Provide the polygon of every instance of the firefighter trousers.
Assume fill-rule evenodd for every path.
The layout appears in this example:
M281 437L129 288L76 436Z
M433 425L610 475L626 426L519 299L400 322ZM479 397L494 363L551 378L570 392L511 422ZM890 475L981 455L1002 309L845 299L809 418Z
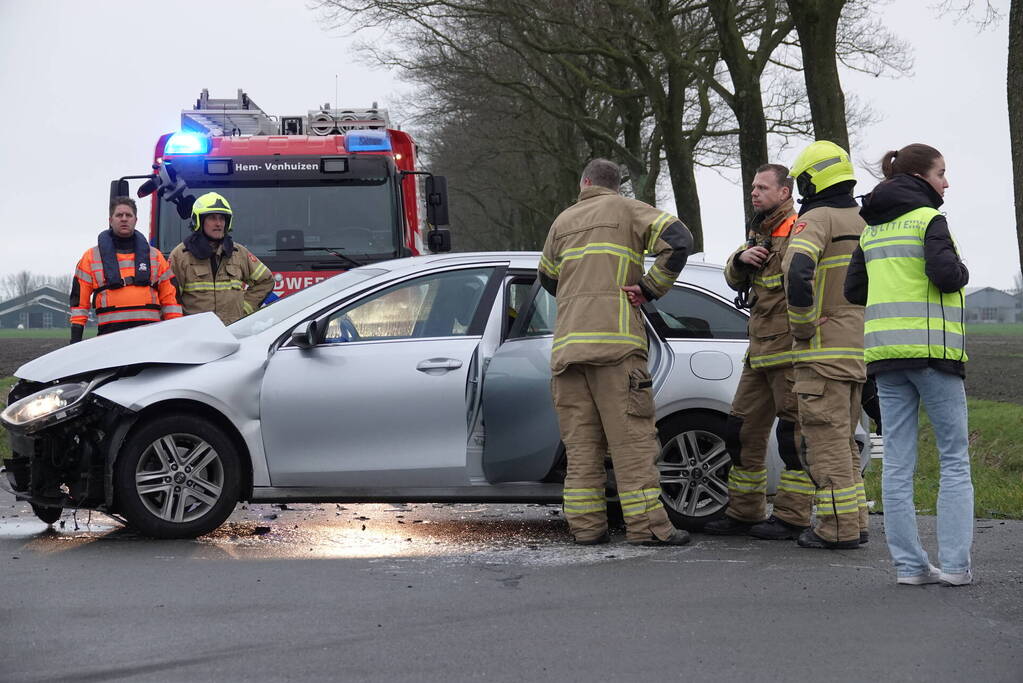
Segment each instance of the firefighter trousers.
M775 417L779 420L776 431L779 454L785 465L774 500L773 515L785 522L796 526L809 527L815 487L804 469L798 454L798 446L801 442L801 432L798 421L797 399L793 389L793 369L791 365L754 369L745 364L726 425L726 444L732 460L728 483L729 499L726 515L738 521L754 523L766 518L767 470L766 466L767 448Z
M610 452L619 497L626 525L628 542L667 538L675 531L660 501L659 475L655 463L660 451L655 432L652 384L645 358L634 354L613 365L572 364L552 378L552 393L567 457L567 471L564 486L564 511L572 534L578 542L596 539L607 531L605 457Z
M800 366L795 369L795 388L798 398L798 410L802 433L801 455L815 486L815 499L816 519L814 532L827 542L858 540L861 531L867 530L867 510L860 468L859 448L854 438L855 429L862 411L861 403L862 383L830 379L821 375L811 366Z

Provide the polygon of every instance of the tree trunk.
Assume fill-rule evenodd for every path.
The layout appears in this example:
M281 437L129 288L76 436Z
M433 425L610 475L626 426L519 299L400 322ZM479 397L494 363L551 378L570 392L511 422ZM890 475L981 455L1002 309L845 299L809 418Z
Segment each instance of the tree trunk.
M816 139L832 141L848 151L849 145L844 96L841 86L836 57L836 36L838 23L845 0L787 0L790 14L794 21L800 44L806 88Z
M738 137L742 180L741 192L745 215L747 221L752 217L753 211L749 195L756 169L768 161L767 127L759 78L760 74L750 60L745 43L735 24L735 4L729 0L711 0L709 7L720 40L722 57L726 64L733 86L734 95L730 104L739 127Z
M679 141L672 145L668 145L666 136L665 153L673 161L669 166L669 172L676 205L676 214L691 231L694 242L693 253L703 252L704 246L700 201L696 179L693 146L686 141Z
M1009 41L1007 67L1007 91L1010 143L1015 201L1016 229L1020 261L1023 266L1023 0L1012 0L1010 7L1008 20L1009 32Z

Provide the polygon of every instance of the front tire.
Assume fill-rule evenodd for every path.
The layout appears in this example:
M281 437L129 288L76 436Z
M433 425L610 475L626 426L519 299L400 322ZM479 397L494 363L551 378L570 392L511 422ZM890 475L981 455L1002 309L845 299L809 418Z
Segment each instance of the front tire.
M32 510L36 517L48 525L52 525L60 519L63 509L60 507L41 506L34 503L30 503Z
M668 417L657 427L661 451L656 463L662 491L661 498L669 518L676 527L692 531L700 531L707 522L721 518L728 504L728 477L731 461L725 445L725 416L715 413L690 413Z
M238 499L240 484L240 465L236 447L218 426L200 417L179 414L161 417L145 424L131 435L121 450L114 467L114 484L116 504L128 522L142 534L157 538L194 538L218 528L232 512Z

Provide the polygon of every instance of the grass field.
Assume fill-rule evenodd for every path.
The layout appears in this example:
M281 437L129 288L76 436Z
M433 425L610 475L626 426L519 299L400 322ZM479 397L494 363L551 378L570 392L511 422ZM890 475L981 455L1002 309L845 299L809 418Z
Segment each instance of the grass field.
M968 399L972 475L975 492L975 516L979 518L1004 518L1023 519L1023 409L1021 405L975 399ZM926 416L922 413L917 469L915 477L915 502L920 514L935 514L939 480L938 456L932 431ZM867 498L875 501L875 511L882 510L881 487L881 465L875 460L865 478Z
M967 340L971 335L990 336L1023 336L1023 323L996 323L994 324L966 324Z
M22 330L14 329L0 329L0 339L68 339L70 335L70 330L66 327L50 328L26 329ZM96 327L87 327L85 333L85 338L95 336L96 332Z

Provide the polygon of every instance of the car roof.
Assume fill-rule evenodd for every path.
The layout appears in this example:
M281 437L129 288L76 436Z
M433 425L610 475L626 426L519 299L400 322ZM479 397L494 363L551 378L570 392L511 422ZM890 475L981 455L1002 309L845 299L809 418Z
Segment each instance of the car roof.
M367 266L371 268L378 266L385 267L394 272L401 271L417 271L429 266L440 265L468 264L487 261L508 261L511 267L536 268L541 253L536 251L483 251L436 254L406 258ZM693 259L703 257L702 252L690 258L683 271L681 281L712 291L729 299L733 294L725 282L723 266ZM647 262L652 263L653 259L648 257Z

